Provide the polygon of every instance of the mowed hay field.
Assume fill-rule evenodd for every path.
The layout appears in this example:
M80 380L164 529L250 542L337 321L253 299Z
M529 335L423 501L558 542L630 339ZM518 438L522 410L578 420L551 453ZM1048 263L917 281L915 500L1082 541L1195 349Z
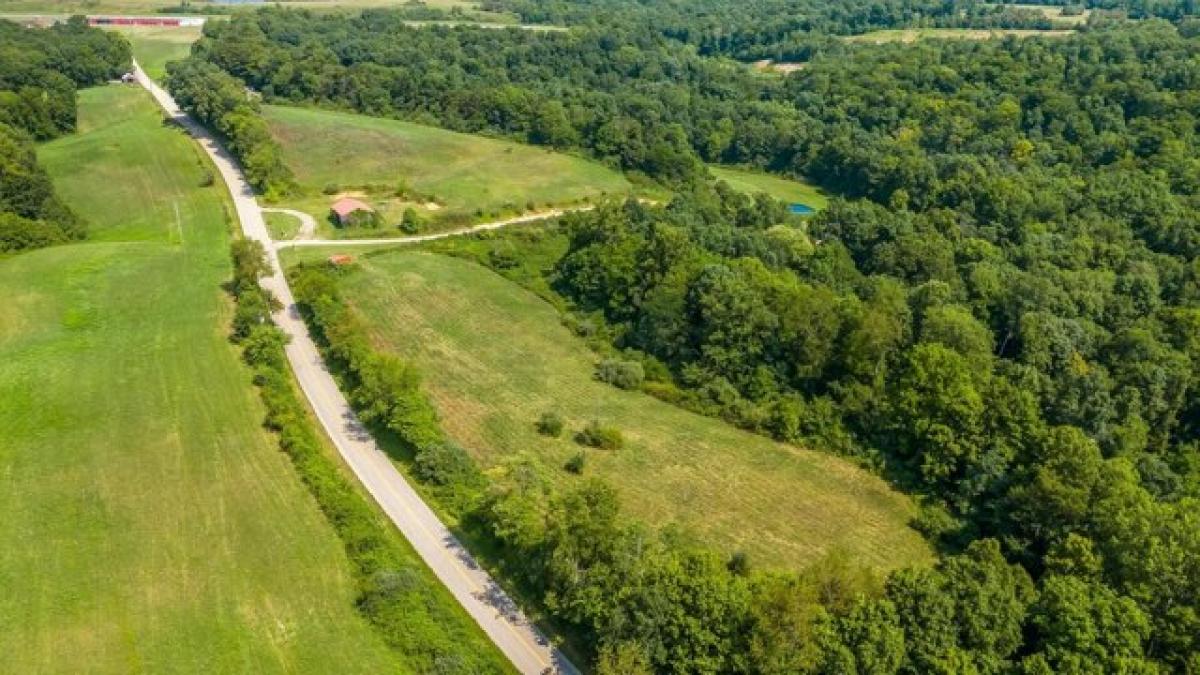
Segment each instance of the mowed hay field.
M394 231L404 209L412 206L428 221L453 217L478 219L476 210L484 211L483 219L524 210L530 202L538 209L631 192L630 183L619 173L599 163L537 147L400 121L299 107L264 106L264 112L272 133L282 145L285 163L291 168L307 194L300 200L288 200L288 205L311 213L327 228L328 207L334 198L321 192L333 184L348 192L364 192L358 196L376 207L384 217L384 230ZM418 193L435 197L441 208L430 209L422 202L405 203L394 196L401 182Z
M581 449L569 437L593 418L619 427L627 445L619 451L589 450L585 474L599 476L617 486L630 513L655 525L678 523L726 552L746 551L755 565L796 568L835 550L879 569L928 560L930 553L922 538L907 526L914 505L874 476L832 456L777 443L678 408L638 392L623 391L593 380L594 354L562 325L555 309L522 287L468 261L423 252L398 250L360 258L361 269L343 277L344 296L366 320L377 346L416 362L450 436L489 466L518 452L530 452L544 460L564 482L580 480L559 468ZM562 439L543 438L533 427L541 412L558 410L568 422Z
M804 182L770 174L731 167L709 165L709 169L715 178L726 182L734 189L751 195L765 193L777 199L793 204L802 204L815 209L824 208L828 203L828 198L820 188Z
M90 223L96 240L25 253L0 262L0 455L0 671L16 673L154 673L392 672L405 670L354 608L355 590L343 548L272 437L262 429L263 408L235 349L224 337L231 307L219 285L229 278L227 204L222 186L198 188L204 166L199 152L181 132L162 125L157 107L141 88L112 86L80 92L81 132L45 145L39 154L65 200Z

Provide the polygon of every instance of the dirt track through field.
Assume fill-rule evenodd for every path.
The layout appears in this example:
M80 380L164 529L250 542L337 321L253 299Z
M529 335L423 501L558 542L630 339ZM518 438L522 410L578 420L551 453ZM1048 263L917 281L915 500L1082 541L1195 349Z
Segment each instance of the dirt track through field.
M298 236L296 240L278 241L273 243L277 249L300 247L327 246L365 246L394 244L399 245L425 242L503 228L509 226L546 220L559 217L567 213L590 211L596 207L590 206L549 210L463 228L428 234L403 237L385 238L339 239L303 239ZM262 209L266 211L284 211L279 209Z

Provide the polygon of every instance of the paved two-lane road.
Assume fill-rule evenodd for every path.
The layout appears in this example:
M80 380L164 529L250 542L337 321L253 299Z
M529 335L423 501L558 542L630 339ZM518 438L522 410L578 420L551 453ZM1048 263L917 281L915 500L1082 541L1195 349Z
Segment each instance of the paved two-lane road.
M261 281L285 306L273 319L291 339L286 353L299 383L324 428L351 469L440 580L520 672L528 674L557 673L576 675L577 670L530 622L433 513L361 426L322 360L299 315L254 194L235 161L208 133L178 108L174 100L135 64L136 80L149 91L169 115L185 127L210 156L230 190L244 236L261 242L267 250L273 274Z

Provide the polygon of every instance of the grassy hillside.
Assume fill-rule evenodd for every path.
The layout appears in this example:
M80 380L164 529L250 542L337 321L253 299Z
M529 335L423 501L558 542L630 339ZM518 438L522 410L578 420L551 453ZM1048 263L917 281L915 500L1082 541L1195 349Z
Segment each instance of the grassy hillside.
M793 204L803 204L816 209L824 208L828 202L828 197L817 187L804 182L764 173L722 166L709 166L710 172L718 179L726 182L735 189L749 194L766 193L780 200Z
M926 559L929 553L921 537L905 525L913 510L909 501L869 474L831 456L782 445L677 408L640 393L622 391L593 380L594 355L560 323L555 309L521 287L467 261L420 252L398 251L361 258L363 269L344 278L345 295L366 319L379 346L416 361L450 435L488 465L516 452L532 452L557 468L580 450L567 434L560 440L537 435L534 425L542 411L557 410L573 432L595 418L620 427L628 442L621 451L590 451L587 472L617 484L631 513L655 524L680 523L726 551L745 550L758 565L798 566L837 548L866 563L885 568ZM578 480L563 470L561 480Z
M408 670L355 611L355 585L341 544L262 423L263 407L225 333L231 307L219 285L229 277L227 201L221 187L198 188L206 164L185 135L162 125L157 107L140 88L114 86L80 92L81 133L44 146L40 155L65 200L91 223L94 241L42 250L0 260L0 441L0 651L6 672L391 672Z
M1049 19L1056 25L1065 26L1069 25L1074 26L1085 24L1093 10L1080 8L1076 14L1063 14L1066 8L1062 6L1012 3L997 3L991 6L1000 6L1037 12Z
M395 228L405 208L414 207L427 222L486 218L524 210L531 204L537 209L612 194L627 194L632 187L618 172L594 162L540 148L394 120L302 108L267 106L264 111L272 132L283 147L285 161L305 189L305 196L288 205L310 212L326 227L326 216L333 197L322 193L328 186L353 193L376 206L384 216L383 232L398 233ZM401 184L438 202L436 207L416 197L398 198L395 193Z
M166 75L165 66L168 61L180 60L188 56L192 44L200 37L201 27L122 27L110 28L124 34L132 45L134 56L149 76L156 80L162 80Z

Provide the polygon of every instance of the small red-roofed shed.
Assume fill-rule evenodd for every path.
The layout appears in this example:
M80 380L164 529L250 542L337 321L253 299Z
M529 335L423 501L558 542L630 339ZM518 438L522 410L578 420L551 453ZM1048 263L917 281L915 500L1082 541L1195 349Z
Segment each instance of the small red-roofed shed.
M372 217L375 211L367 204L357 199L349 197L343 197L332 204L331 210L340 225L346 225L352 224L360 219Z

